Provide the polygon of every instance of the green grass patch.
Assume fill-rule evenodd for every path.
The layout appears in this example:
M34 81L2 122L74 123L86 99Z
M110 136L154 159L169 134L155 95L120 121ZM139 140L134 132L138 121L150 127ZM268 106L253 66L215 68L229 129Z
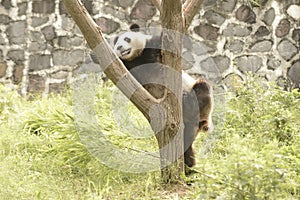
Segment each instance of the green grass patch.
M74 110L74 91L70 90L61 95L52 95L45 97L37 96L30 100L21 97L14 91L0 85L0 199L7 199L300 199L300 191L300 95L298 91L286 92L274 85L268 83L260 84L254 77L249 77L245 84L238 88L235 94L227 98L227 102L220 102L226 104L226 115L219 115L217 109L215 115L225 117L224 122L208 135L200 134L195 145L197 150L197 160L196 173L186 178L187 186L183 186L165 189L160 183L160 172L152 172L137 174L125 173L104 165L90 153L82 142L78 130L77 117ZM94 90L93 109L96 124L101 130L106 138L116 147L124 151L153 152L157 151L156 141L149 128L148 123L132 104L125 100L111 83L97 85Z

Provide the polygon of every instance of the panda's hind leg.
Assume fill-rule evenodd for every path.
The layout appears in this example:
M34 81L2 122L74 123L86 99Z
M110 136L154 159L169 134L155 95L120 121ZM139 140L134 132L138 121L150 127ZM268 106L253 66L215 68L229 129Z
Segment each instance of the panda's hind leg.
M197 97L198 105L200 113L199 123L198 125L199 131L207 132L212 130L213 128L212 118L213 104L213 95L212 88L208 82L206 80L202 79L198 79L193 87L193 89Z
M193 148L193 144L195 137L197 133L197 126L195 126L195 123L185 123L184 126L184 151L185 149L184 158L184 163L189 167L193 167L196 163L195 156Z
M184 151L185 149L184 158L184 162L187 167L193 167L196 163L195 154L193 148L193 144L196 137L199 131L208 132L206 131L212 130L212 121L211 117L213 108L213 98L212 89L210 85L207 81L202 79L197 79L191 90L194 92L184 91L183 94L183 110L184 132Z

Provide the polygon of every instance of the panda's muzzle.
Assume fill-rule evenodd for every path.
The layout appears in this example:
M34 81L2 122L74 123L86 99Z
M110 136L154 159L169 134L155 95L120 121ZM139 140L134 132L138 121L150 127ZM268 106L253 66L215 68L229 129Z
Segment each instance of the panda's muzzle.
M125 56L129 54L130 54L131 50L131 48L124 50L120 50L120 54L123 56Z

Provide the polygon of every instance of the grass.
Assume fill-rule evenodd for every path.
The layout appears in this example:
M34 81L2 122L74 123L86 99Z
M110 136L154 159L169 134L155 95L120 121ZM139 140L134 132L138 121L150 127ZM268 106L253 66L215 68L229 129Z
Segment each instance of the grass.
M76 107L76 91L68 90L63 95L51 95L45 99L37 95L32 101L21 97L15 92L0 85L0 199L7 199L300 199L300 193L300 95L298 91L286 92L274 85L266 83L262 85L257 83L257 79L250 77L245 84L238 88L235 94L227 98L226 107L226 116L222 125L217 126L214 132L209 135L199 134L196 144L198 164L195 168L195 173L184 179L188 185L166 188L160 184L160 172L145 172L140 174L123 172L102 164L104 158L97 158L87 150L81 140L83 136L78 128L78 119L85 119L86 115L82 118L78 117L78 113L84 113L87 103L92 102L93 114L97 126L110 142L124 152L134 150L139 153L146 151L154 153L157 149L155 140L151 133L147 123L136 109L120 97L112 83L100 84L95 87L92 100L81 97L79 103L85 103ZM126 158L126 153L116 156L122 159ZM217 109L215 115L219 114Z

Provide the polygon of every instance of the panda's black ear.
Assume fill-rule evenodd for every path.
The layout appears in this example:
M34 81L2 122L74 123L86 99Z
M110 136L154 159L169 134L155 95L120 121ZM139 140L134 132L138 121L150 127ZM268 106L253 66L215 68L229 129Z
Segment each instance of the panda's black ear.
M140 30L140 28L138 24L133 24L130 26L130 30L134 32L139 32Z
M117 35L114 39L113 44L115 45L119 37Z

